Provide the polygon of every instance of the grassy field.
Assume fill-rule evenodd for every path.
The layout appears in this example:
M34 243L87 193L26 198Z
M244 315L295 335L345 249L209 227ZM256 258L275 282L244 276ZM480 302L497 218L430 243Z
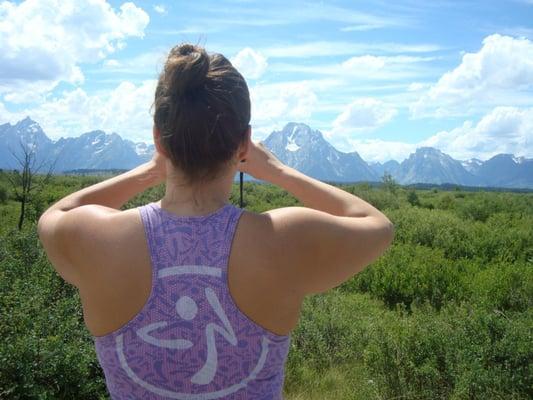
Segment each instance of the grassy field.
M358 275L327 293L306 298L298 328L294 331L286 370L285 395L288 400L345 399L530 399L533 394L533 193L443 191L438 189L416 190L390 185L379 188L358 184L340 186L368 201L389 216L396 228L395 241L386 253ZM55 274L40 246L35 230L35 222L47 206L69 193L96 182L100 178L57 176L29 204L23 229L18 231L19 206L8 189L5 174L0 175L0 398L27 399L107 399L102 373L97 363L91 339L84 326L78 294ZM258 211L299 204L296 199L274 186L246 182L244 195L247 210ZM161 197L163 188L158 186L131 200L124 208L135 207ZM234 186L231 200L238 205L238 188Z

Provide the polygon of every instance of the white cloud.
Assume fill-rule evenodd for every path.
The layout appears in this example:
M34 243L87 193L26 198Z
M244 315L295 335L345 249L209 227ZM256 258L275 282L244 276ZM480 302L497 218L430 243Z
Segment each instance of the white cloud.
M257 79L263 75L266 70L267 66L267 59L261 53L254 50L248 47L246 47L239 52L235 57L231 59L232 64L237 68L246 79Z
M276 122L271 125L258 125L252 124L252 140L255 142L261 141L267 138L272 132L277 130L281 130L285 124L285 123Z
M38 122L49 137L56 140L60 137L77 136L85 132L100 129L109 133L115 132L126 138L133 140L151 141L153 120L150 111L155 90L156 80L147 80L138 85L126 81L122 82L111 91L100 94L89 95L81 88L63 92L60 96L49 99L35 108L25 109L15 113L10 113L4 108L0 106L0 121L6 121L15 122L27 115Z
M432 136L417 143L409 143L376 139L361 139L340 135L334 135L329 139L333 145L340 150L346 152L357 151L365 161L370 162L378 161L383 162L393 159L400 162L405 159L419 147L428 146L436 148L458 160L463 160L474 158L486 160L497 154L506 153L533 158L533 108L496 107L480 119L477 123L467 120L460 126L451 130L439 132Z
M410 92L418 92L422 90L427 89L430 85L430 84L419 82L413 82L407 87L407 91Z
M435 73L427 63L436 59L436 57L423 57L402 55L386 56L367 55L351 57L341 62L325 64L317 63L312 64L304 63L273 63L268 68L273 72L305 73L306 74L334 76L336 79L344 81L344 87L352 90L368 85L368 81L390 81L403 82L423 78L428 75L432 75ZM408 83L402 83L403 86Z
M104 61L104 66L113 68L120 67L121 63L118 60L114 59L109 59Z
M527 97L526 103L533 104L533 97L530 92L533 87L533 43L525 38L516 38L495 34L484 38L482 47L478 53L464 53L461 64L453 70L446 73L425 93L411 107L411 112L415 117L432 116L467 115L501 105L513 106L524 105L524 98L516 95L522 94Z
M261 50L267 57L300 58L304 58L322 56L332 56L349 55L371 53L390 53L394 54L403 53L422 53L433 52L444 49L440 46L432 44L417 44L387 43L369 43L355 42L333 41L318 41L314 42L301 43L295 45L287 44L281 46L267 47Z
M533 157L533 108L497 107L483 117L476 125L471 121L465 121L463 125L449 131L442 131L421 142L418 146L430 146L438 148L456 159L465 159L474 158L487 159L499 153L510 153L519 156Z
M384 67L386 62L384 57L375 56L371 55L365 55L361 56L352 57L341 64L342 67L348 70L369 69L380 69Z
M332 123L332 130L325 135L331 137L341 135L349 137L355 134L372 131L384 125L397 115L397 110L388 104L380 100L372 98L359 98L348 104Z
M304 82L288 82L282 83L263 85L257 85L250 88L252 104L252 124L258 132L266 126L273 126L283 122L294 121L304 121L309 119L314 111L318 102L318 99L310 83Z
M262 2L253 2L247 1L211 2L203 7L207 15L195 18L194 23L201 25L208 26L217 31L228 29L233 29L237 26L272 27L283 25L288 25L292 26L309 23L319 23L325 21L345 24L349 27L358 26L365 30L389 27L412 26L414 21L409 17L396 12L389 17L381 12L377 15L355 10L351 7L341 7L325 2L294 1L290 2L269 0L266 8Z
M501 29L500 30L501 33L508 35L521 37L532 38L533 36L533 29L530 27L519 26L516 26L512 27L508 27Z
M29 82L21 81L15 81L6 86L0 82L0 94L4 94L4 100L11 103L17 104L21 103L42 102L46 101L45 96L46 93L54 88L57 82L43 81L33 81Z
M86 71L96 74L100 74L107 75L111 73L125 74L144 75L154 76L162 70L168 54L168 49L152 49L150 51L136 55L130 58L112 59L108 59L104 60L103 65L104 68L97 66L93 69L86 69Z
M19 4L5 1L0 4L0 91L15 98L17 91L23 91L28 84L39 82L45 86L42 90L47 91L61 81L77 84L84 80L79 64L99 61L118 49L123 48L128 37L142 37L149 20L148 15L141 9L129 2L122 4L117 12L104 0L27 0ZM29 92L36 89L27 87L25 91Z
M152 133L152 117L149 112L154 96L156 80L147 80L138 85L125 81L110 91L90 95L80 88L64 92L59 96L52 98L34 108L27 108L16 113L10 112L0 103L0 122L10 122L14 123L28 115L40 123L44 130L51 138L56 139L62 136L77 136L84 132L97 129L119 133L123 138L150 142ZM252 103L252 123L255 141L265 137L275 129L279 129L288 121L309 121L315 110L318 100L311 82L287 82L283 83L258 85L250 87Z
M159 4L161 5L154 5L153 7L156 12L162 15L166 15L168 12L165 6L166 5Z
M366 69L379 69L388 66L411 64L419 63L423 62L434 61L437 57L423 57L402 55L390 56L384 56L365 55L361 56L352 57L342 63L342 67L348 70L359 69L359 68Z
M340 29L342 32L365 31L382 28L382 26L378 24L358 24L360 25L347 26Z
M387 141L379 139L348 139L344 142L344 146L342 141L338 148L346 152L357 151L362 158L367 162L380 162L382 163L391 160L395 160L400 162L407 158L411 153L415 152L418 145L408 143L392 141Z
M359 77L365 80L369 79L382 80L394 80L398 81L413 77L420 77L428 73L428 69L422 64L435 60L437 57L422 57L402 55L390 56L384 56L364 55L352 57L341 63L339 73L351 77Z
M24 118L25 117L21 114L11 112L6 108L4 103L0 101L0 124L6 123L9 122L14 123Z

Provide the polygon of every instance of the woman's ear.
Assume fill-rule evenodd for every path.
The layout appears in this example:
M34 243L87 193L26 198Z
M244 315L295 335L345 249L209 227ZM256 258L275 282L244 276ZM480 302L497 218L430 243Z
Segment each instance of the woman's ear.
M168 154L167 153L161 144L161 135L159 130L154 124L153 129L153 135L154 145L158 153L162 154L163 155L168 158Z

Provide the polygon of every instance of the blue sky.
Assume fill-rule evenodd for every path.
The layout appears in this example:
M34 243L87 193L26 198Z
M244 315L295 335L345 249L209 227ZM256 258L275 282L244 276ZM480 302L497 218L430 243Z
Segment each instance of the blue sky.
M210 52L219 52L228 57L247 79L252 95L252 123L254 140L260 140L289 121L304 122L322 131L327 139L341 151L356 151L367 161L403 160L419 146L433 146L458 159L478 158L484 160L498 153L512 153L518 156L533 157L533 0L440 1L237 1L140 1L130 2L95 0L28 0L23 2L0 2L0 123L15 122L28 114L39 123L50 137L77 136L86 131L102 129L136 141L151 141L151 105L156 80L167 52L175 43L190 42L201 44Z

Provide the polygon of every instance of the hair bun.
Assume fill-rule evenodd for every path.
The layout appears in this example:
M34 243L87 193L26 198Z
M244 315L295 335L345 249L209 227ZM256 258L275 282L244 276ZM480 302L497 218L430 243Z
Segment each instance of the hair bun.
M205 83L210 63L209 56L203 48L189 44L175 46L170 52L165 67L165 73L168 78L168 94L172 96L181 96L191 91L200 87Z

